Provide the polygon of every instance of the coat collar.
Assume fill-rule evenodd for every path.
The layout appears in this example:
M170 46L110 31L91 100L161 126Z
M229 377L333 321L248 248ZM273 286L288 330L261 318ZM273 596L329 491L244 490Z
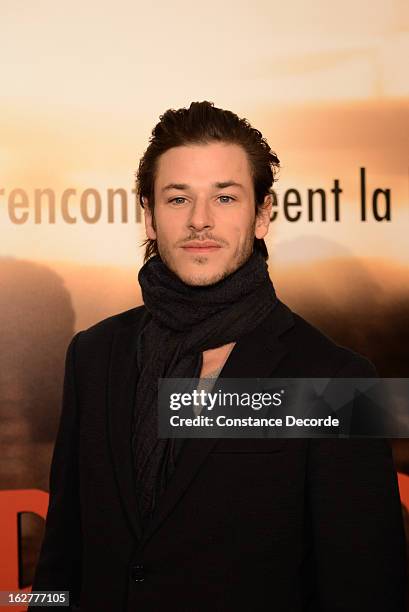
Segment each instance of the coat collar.
M144 543L150 538L169 514L188 486L218 439L188 439L179 458L177 469L161 499L152 520L144 534L142 532L140 517L135 492L134 474L130 432L131 428L137 378L136 355L137 337L147 319L145 310L138 322L131 328L123 328L115 334L112 347L108 386L108 430L112 457L119 491L124 510L133 531L138 539ZM294 325L293 315L288 307L279 301L272 311L254 331L245 335L236 343L219 375L223 378L267 378L271 376L288 350L280 338L283 333Z

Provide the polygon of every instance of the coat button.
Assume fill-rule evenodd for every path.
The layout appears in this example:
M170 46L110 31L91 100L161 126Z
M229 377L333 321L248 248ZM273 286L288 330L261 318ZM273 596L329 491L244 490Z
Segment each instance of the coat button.
M132 567L131 572L132 579L136 582L141 582L145 580L146 573L143 565L136 565Z

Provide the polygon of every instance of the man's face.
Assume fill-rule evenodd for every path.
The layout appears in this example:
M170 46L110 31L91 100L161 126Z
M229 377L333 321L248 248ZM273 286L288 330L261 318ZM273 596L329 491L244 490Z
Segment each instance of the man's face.
M145 209L145 225L148 238L156 240L161 259L181 280L190 285L202 286L213 284L229 275L246 262L252 252L254 237L262 238L267 234L271 211L271 198L267 195L261 214L255 214L254 188L247 154L241 146L227 143L210 143L210 144L173 147L160 156L156 174L154 220L146 202Z

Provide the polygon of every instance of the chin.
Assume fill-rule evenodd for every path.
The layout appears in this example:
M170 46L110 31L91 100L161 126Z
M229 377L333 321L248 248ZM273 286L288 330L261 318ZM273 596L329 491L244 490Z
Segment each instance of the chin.
M215 284L230 275L231 271L228 269L223 269L221 270L203 270L199 271L195 270L176 270L175 272L184 283L191 286L207 286Z
M209 286L214 284L221 280L225 276L221 275L211 276L195 275L191 275L193 276L181 277L181 278L185 284L192 286Z

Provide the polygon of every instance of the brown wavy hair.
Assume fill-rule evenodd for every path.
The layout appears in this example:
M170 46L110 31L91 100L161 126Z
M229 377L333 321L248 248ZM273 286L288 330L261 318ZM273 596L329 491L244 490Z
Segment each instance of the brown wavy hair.
M161 154L174 147L195 144L208 144L212 142L223 142L242 146L248 155L254 184L256 214L263 204L265 196L271 193L280 165L278 157L272 150L260 131L252 127L246 119L240 118L232 112L215 107L211 101L192 102L189 107L176 110L170 109L160 116L160 120L153 129L148 146L140 161L136 176L136 187L142 209L146 198L154 220L154 185L157 162ZM145 248L144 262L154 255L159 255L156 240L146 239L142 244ZM254 249L260 251L266 260L269 258L265 240L254 237Z

